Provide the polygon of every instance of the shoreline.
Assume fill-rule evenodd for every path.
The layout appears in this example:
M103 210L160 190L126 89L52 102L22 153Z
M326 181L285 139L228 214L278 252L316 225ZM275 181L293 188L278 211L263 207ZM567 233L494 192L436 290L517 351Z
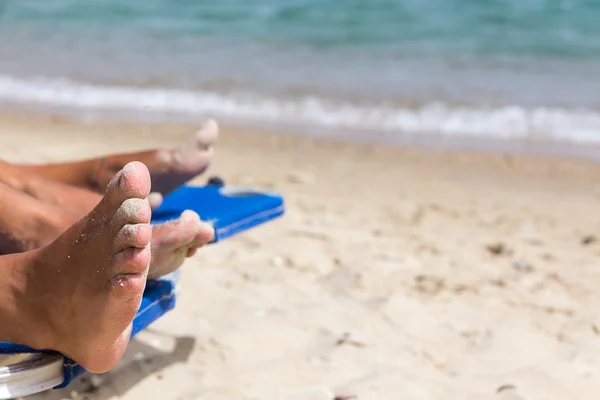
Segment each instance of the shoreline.
M255 123L244 124L240 123L223 122L217 118L220 126L237 134L249 134L276 135L294 141L314 141L322 143L396 150L401 151L443 154L468 155L477 154L494 158L503 157L537 159L542 160L600 165L600 144L542 140L506 139L475 137L466 135L448 136L433 134L385 133L374 133L370 134L351 132L342 133L343 130L302 128L277 124ZM192 120L160 120L152 121L127 118L121 119L89 119L73 116L74 112L65 113L16 107L10 108L0 108L0 118L22 122L29 119L38 122L59 122L68 125L75 125L88 127L125 128L131 132L144 125L148 133L163 130L171 132L181 129L193 129L202 123L202 119Z
M338 137L322 137L295 132L244 127L219 123L221 130L220 144L242 152L247 148L267 146L272 153L282 148L287 150L299 147L306 151L324 153L341 151L350 154L369 154L368 159L378 158L381 163L405 167L409 165L436 173L465 178L472 176L505 179L515 178L519 181L530 179L549 182L559 180L563 184L570 184L564 180L569 178L573 184L600 182L600 163L590 159L569 155L522 151L510 152L505 149L492 146L493 141L482 140L488 148L484 149L476 145L443 147L436 143L417 143L393 144L360 140L348 140ZM88 143L85 151L98 157L121 140L122 152L142 150L155 146L174 145L186 139L199 125L189 122L119 122L103 121L83 122L77 119L56 115L32 114L27 111L8 113L0 110L0 125L13 125L20 130L48 125L54 128L52 138L43 149L38 149L40 160L19 158L19 151L12 152L8 155L13 161L40 162L54 160L52 146L54 141L66 140L82 130ZM76 153L62 158L66 161L83 158ZM519 178L512 174L519 171ZM215 162L219 164L218 153ZM45 140L42 136L36 140ZM594 151L588 146L588 151Z
M227 118L214 117L224 126L243 132L261 132L299 137L306 137L311 140L329 140L360 145L390 146L396 148L421 149L432 149L436 151L489 153L493 155L506 154L521 156L572 158L600 163L600 142L571 141L558 139L554 140L545 138L502 138L468 134L417 133L375 131L367 129L353 130L346 129L282 123L253 122L245 123ZM87 111L65 110L43 106L24 106L3 104L0 110L0 115L8 116L12 115L43 120L48 119L59 119L82 125L131 126L153 126L157 127L182 126L192 126L202 122L200 117L169 117L157 115L151 118L135 116L143 113L124 114L120 117L113 113L111 117L87 114Z

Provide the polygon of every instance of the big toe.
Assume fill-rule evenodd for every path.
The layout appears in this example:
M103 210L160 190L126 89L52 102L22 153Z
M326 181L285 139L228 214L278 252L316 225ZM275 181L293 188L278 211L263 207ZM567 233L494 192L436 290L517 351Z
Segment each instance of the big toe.
M109 184L103 201L115 207L119 207L125 200L134 198L141 199L146 199L150 193L151 180L148 168L141 162L134 161L127 164L113 178Z
M189 210L185 210L181 215L179 221L180 226L189 233L190 240L186 243L188 247L200 247L206 244L212 240L214 236L214 228L209 224L201 220L196 212Z

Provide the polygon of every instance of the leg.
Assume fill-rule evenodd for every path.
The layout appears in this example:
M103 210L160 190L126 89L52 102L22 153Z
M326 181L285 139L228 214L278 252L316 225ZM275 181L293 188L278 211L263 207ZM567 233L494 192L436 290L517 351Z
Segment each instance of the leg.
M0 184L7 185L14 189L25 193L36 199L52 205L67 209L82 216L91 210L100 200L103 197L98 193L61 182L46 179L34 173L28 171L16 166L0 161ZM153 209L157 208L162 201L162 195L158 193L151 193L148 198Z
M189 141L176 148L170 149L161 149L132 153L110 155L105 157L69 163L42 165L17 165L22 168L45 178L101 192L116 173L127 163L133 161L139 161L147 165L152 177L152 190L159 193L166 194L203 172L208 168L214 153L214 144L218 136L218 126L215 121L209 120L194 135Z
M0 254L7 254L27 251L42 247L53 241L70 226L74 224L81 216L80 214L69 212L62 208L46 203L4 184L0 183Z
M97 193L86 190L60 182L48 180L24 169L2 161L0 161L0 182L14 189L25 193L46 203L65 208L78 213L82 216L91 210L100 200L103 197Z
M78 221L81 215L50 204L45 203L3 184L0 184L0 254L8 254L22 252L36 249L51 243L72 225ZM173 271L180 267L186 258L194 254L196 250L212 240L214 232L211 226L201 221L197 214L191 211L186 211L176 220L162 224L152 226L152 257L150 266L149 279L153 279Z
M141 163L132 163L125 166L108 186L106 194L97 206L85 217L72 226L49 245L34 251L0 257L0 341L10 341L41 349L54 349L73 359L92 372L105 372L114 366L121 357L129 341L132 320L139 307L144 289L151 254L149 244L152 232L149 225L151 210L146 199L150 190L150 178L147 170Z

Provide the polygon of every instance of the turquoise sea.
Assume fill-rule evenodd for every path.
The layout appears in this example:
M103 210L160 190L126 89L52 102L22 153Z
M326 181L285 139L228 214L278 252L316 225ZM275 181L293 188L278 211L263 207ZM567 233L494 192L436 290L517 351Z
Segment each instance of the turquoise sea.
M580 142L600 142L600 0L154 0L4 0L0 2L0 102L6 106L23 106L72 112L87 118L179 119L196 121L212 115L224 122L270 126L285 126L317 132L366 135L429 135L506 138Z

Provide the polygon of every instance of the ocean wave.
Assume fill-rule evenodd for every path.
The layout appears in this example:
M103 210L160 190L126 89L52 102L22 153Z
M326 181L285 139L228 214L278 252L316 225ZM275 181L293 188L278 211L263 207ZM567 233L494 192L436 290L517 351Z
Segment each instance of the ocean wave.
M405 107L387 104L360 105L347 102L308 97L293 99L280 99L245 93L231 94L175 89L93 85L62 79L24 79L0 74L0 101L29 105L68 109L88 113L129 113L139 118L145 116L153 119L160 115L199 118L210 115L227 121L268 124L290 124L318 128L331 128L337 131L351 131L434 134L499 138L555 140L577 142L600 142L600 113L593 110L583 110L539 107L535 108L525 108L516 105L492 108L431 103L418 107Z

